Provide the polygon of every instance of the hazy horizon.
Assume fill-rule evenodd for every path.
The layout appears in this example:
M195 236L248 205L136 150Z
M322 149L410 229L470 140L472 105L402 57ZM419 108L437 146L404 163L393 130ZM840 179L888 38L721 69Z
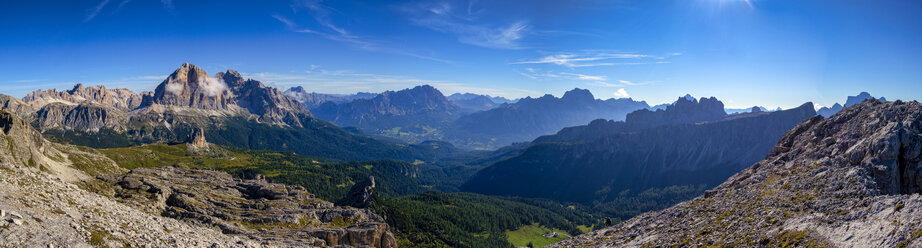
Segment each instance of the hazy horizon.
M211 74L229 69L283 90L298 85L311 92L342 94L397 90L430 83L447 95L466 92L513 98L551 94L558 96L573 88L589 89L598 99L629 97L654 105L674 101L678 96L717 97L730 109L757 106L791 108L808 101L826 107L864 91L893 100L918 100L922 88L922 52L919 22L914 21L922 1L848 1L824 2L733 0L662 1L581 1L562 3L551 1L484 2L480 1L391 1L371 3L311 1L282 1L267 3L226 2L221 4L177 1L90 0L59 2L35 1L8 3L1 11L0 24L10 38L0 40L0 68L5 68L0 93L20 97L36 89L68 89L77 83L125 88L138 92L151 90L184 61L201 66Z

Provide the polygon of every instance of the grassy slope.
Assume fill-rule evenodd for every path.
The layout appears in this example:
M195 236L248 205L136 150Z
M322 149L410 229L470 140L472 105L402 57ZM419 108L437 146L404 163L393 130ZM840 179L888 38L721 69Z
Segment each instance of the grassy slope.
M528 225L512 231L506 231L506 234L508 241L517 247L524 247L531 243L533 247L541 247L567 239L572 236L566 232L559 229L554 229L539 225L538 223L533 223L532 225ZM543 236L550 232L556 232L560 235L557 237L545 237Z
M188 152L186 144L171 145L151 144L136 147L101 149L102 153L115 161L123 168L153 167L177 165L193 168L221 170L239 176L261 174L276 182L303 186L310 192L325 200L335 201L343 197L352 185L373 175L381 193L391 195L404 195L425 191L418 178L413 176L418 169L413 165L405 162L392 160L380 160L357 162L336 162L296 155L291 152L258 151L218 146L212 146L212 152L204 153Z

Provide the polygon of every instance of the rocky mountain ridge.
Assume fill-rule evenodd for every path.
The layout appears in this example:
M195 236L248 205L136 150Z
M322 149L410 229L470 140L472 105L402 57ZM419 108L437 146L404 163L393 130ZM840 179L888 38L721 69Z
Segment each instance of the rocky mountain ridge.
M801 121L815 115L812 104L807 103L797 108L783 111L733 115L719 120L696 122L720 117L723 110L722 104L715 99L701 103L687 102L698 106L687 106L653 112L646 110L637 111L639 118L635 119L630 115L628 122L596 121L587 126L565 129L558 134L537 139L519 155L498 162L480 171L462 186L462 190L484 194L529 197L588 203L595 201L601 202L628 194L634 194L653 188L688 185L716 185L748 165L762 158L771 151L773 144L789 129ZM702 111L703 115L695 115L685 111L698 108L715 111Z
M922 104L915 102L881 102L876 99L870 99L847 108L828 118L817 116L805 120L784 134L767 157L733 176L719 186L699 197L662 211L646 213L616 226L596 231L553 245L553 247L677 246L784 246L883 247L915 247L922 246L922 176Z
M432 159L442 153L427 146L402 145L390 140L381 140L358 133L349 132L327 122L314 118L307 108L278 90L251 79L244 79L240 73L230 69L210 76L200 67L185 62L153 91L135 94L123 89L107 89L102 86L84 87L80 84L67 91L41 90L30 93L23 101L7 96L0 95L0 108L14 112L44 134L55 137L62 142L100 148L120 147L160 142L182 142L195 130L202 129L210 142L252 149L270 149L297 152L306 155L348 160L359 160L388 158L412 161Z
M595 119L623 120L628 113L650 107L643 101L635 101L629 98L601 100L596 98L587 90L577 88L567 92L560 99L549 94L538 98L526 97L514 103L502 105L496 108L463 116L454 122L455 136L462 137L474 134L490 137L490 143L484 146L491 147L508 145L514 142L523 142L535 139L540 136L554 133L565 127L583 125Z
M844 106L837 103L829 107L823 107L817 110L817 113L821 115L826 118L827 118L842 110L844 107L848 107L853 105L858 104L865 100L875 98L867 92L862 92L857 95L853 96L848 96L844 105ZM876 100L882 101L886 101L885 97L881 97Z
M33 91L25 96L22 100L31 104L33 108L40 108L48 104L55 103L63 103L67 105L77 105L83 103L90 103L105 106L124 111L129 111L138 107L141 103L141 95L135 93L130 90L122 88L108 89L102 85L86 87L78 83L72 89L63 91L57 91L56 89L40 90Z
M600 119L594 120L587 125L574 126L563 128L555 134L540 137L534 140L533 143L587 141L610 134L636 131L669 125L686 124L721 120L728 116L724 111L722 102L713 97L709 98L703 98L699 100L687 96L678 98L673 104L667 106L663 109L652 110L648 109L641 109L627 114L624 121L620 121ZM750 116L748 113L740 116Z
M373 98L379 94L376 93L360 92L353 94L328 94L313 92L308 92L301 86L296 86L282 92L302 104L309 109L314 109L326 102L330 102L338 104L349 102L360 99L368 99Z

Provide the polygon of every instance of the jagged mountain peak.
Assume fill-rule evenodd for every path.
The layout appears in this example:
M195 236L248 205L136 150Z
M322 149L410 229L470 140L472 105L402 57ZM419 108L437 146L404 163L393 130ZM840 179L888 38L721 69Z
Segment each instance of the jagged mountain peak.
M68 90L59 91L55 89L41 90L37 90L29 93L21 100L30 104L32 108L39 109L51 103L64 103L70 105L76 105L84 103L92 103L107 106L125 111L134 109L141 104L141 96L127 89L123 88L108 89L103 85L98 85L86 87L82 83L78 83Z
M176 83L184 82L191 83L198 83L202 82L206 79L209 78L207 72L203 69L195 65L191 64L187 62L183 64L178 68L167 78L167 82Z
M248 117L253 114L261 121L274 124L301 126L300 117L305 116L311 116L310 111L300 104L276 89L271 87L266 87L259 81L243 78L240 73L230 69L224 72L217 73L214 77L210 77L204 69L186 62L181 66L159 85L153 94L145 94L141 108L158 112L163 111L167 108L183 112L187 114L212 116L216 115Z
M292 87L287 91L294 92L303 93L305 92L305 88L304 90L303 86L294 86L296 87Z
M854 96L848 96L846 101L843 107L847 107L858 104L865 100L874 98L870 93L862 91L858 95Z
M437 89L429 85L420 85L412 88L396 91L386 91L374 98L383 100L387 99L394 100L408 104L414 104L420 102L420 101L432 104L438 104L443 105L450 104L446 97Z
M216 77L221 78L225 83L230 84L244 81L244 79L242 75L236 71L232 69L228 69L227 71L216 74Z
M679 97L674 104L667 106L665 110L659 109L652 111L648 109L643 109L627 114L626 118L626 122L632 125L655 125L689 123L718 120L727 116L723 103L715 97L705 98L698 100Z
M561 100L568 101L590 101L595 100L594 96L593 95L590 91L586 89L575 88L571 90L564 93L564 94L561 98Z
M82 83L78 83L73 86L73 87L70 91L71 93L79 91L83 89L84 87ZM103 85L102 87L104 87Z
M405 89L404 91L415 95L421 95L440 96L444 98L444 96L439 90L432 86L427 84L423 84L425 85L419 85L409 89Z

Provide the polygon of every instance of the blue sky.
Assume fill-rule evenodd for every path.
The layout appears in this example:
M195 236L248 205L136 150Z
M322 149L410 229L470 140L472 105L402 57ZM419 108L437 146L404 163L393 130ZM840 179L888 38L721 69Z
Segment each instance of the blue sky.
M433 84L445 93L471 92L512 97L558 95L574 87L590 89L598 98L629 96L653 104L669 102L682 95L717 96L729 107L765 106L789 108L808 101L827 106L863 91L890 99L919 100L922 91L922 1L664 0L628 1L605 0L457 1L346 1L288 0L268 1L111 0L31 1L4 1L0 6L0 93L21 97L31 90L53 88L66 89L77 83L123 87L138 91L151 90L184 61L201 66L212 74L230 68L280 89L301 84L310 91L330 93L371 92L401 89L420 84Z

